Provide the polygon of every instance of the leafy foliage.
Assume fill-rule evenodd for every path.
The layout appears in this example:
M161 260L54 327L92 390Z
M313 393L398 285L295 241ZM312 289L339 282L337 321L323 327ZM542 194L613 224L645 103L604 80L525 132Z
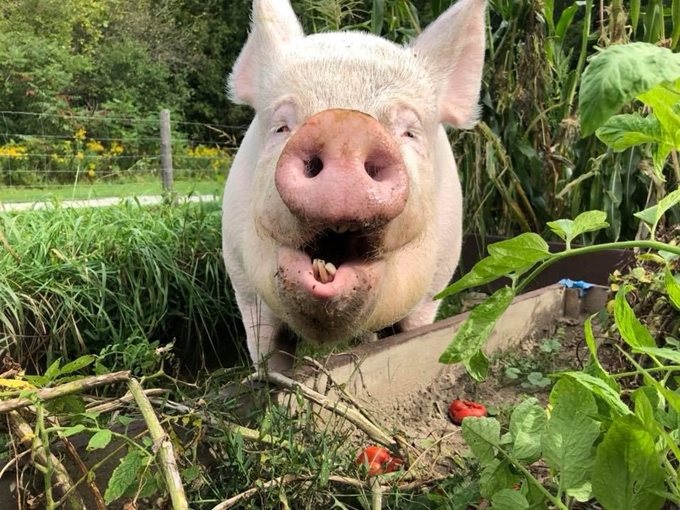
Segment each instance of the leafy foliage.
M631 353L618 346L619 350L635 369L632 373L608 374L599 363L591 316L586 322L584 331L591 359L583 371L556 374L559 380L552 389L547 414L535 399L527 399L512 411L507 434L501 436L502 424L495 418L463 420L463 436L482 466L480 493L491 500L494 508L521 508L544 505L546 500L555 508L566 510L574 499L579 502L596 501L605 509L658 510L668 501L678 503L680 492L674 466L680 454L676 444L680 423L667 417L680 412L680 397L669 382L669 377L680 365L677 339L667 339L667 347L657 347L657 340L636 316L626 297L634 285L620 285L610 310L620 337ZM635 241L578 248L571 247L570 243L576 236L607 227L603 213L591 210L572 220L557 220L548 225L568 243L566 251L537 258L533 265L539 266L526 277L512 280L513 286L503 288L512 296L543 268L559 258L620 246L650 248L667 254L665 258L652 253L641 256L662 263L661 283L675 307L679 285L671 269L671 260L680 257L680 250L676 245L653 241ZM480 349L489 334L488 317L496 318L508 308L506 302L499 303L492 296L478 306L461 326L460 331L442 356L441 362L462 362L473 377L478 378L479 372L469 368L472 352ZM632 403L624 399L617 378L641 375L643 385L633 392ZM655 210L643 211L642 217L655 219L680 201L680 195L674 192ZM551 482L543 485L527 467L541 459L551 469ZM525 251L529 237L524 235L502 243L505 250ZM487 281L512 274L513 268L499 265L483 275ZM647 369L632 357L644 353L652 362L655 369ZM476 265L489 268L497 250L491 244L488 257ZM505 371L507 377L517 378L522 371L512 366ZM520 473L521 485L519 489L513 473ZM544 342L547 351L552 351L554 345ZM480 270L473 268L469 274L478 275ZM483 313L473 315L480 308Z

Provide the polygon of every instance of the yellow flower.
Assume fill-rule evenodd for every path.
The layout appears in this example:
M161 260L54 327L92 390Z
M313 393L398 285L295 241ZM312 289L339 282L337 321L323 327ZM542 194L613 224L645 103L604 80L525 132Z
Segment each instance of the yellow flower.
M75 133L74 138L81 141L85 139L86 134L86 130L83 128L79 128Z
M102 152L105 150L104 149L103 145L99 142L95 140L91 140L86 144L86 148L91 151L96 152Z
M91 178L93 178L95 175L95 170L91 168L90 168L87 173L87 175Z
M111 154L118 155L123 154L124 150L123 146L119 143L118 142L114 142L111 146L109 150Z
M25 154L27 150L25 147L13 145L9 145L0 147L0 157L7 157L15 159L26 159L27 156Z
M82 151L79 151L75 156L77 160L82 160L84 159L84 155Z

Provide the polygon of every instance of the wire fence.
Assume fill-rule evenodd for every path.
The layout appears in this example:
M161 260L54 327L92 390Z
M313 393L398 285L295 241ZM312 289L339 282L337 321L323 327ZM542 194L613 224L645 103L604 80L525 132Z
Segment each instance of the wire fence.
M152 180L161 176L161 143L159 117L135 118L108 116L105 112L90 116L6 111L0 111L0 187L48 187L81 183L105 183L117 181L131 181ZM172 160L172 173L174 180L209 180L222 181L226 176L237 148L237 140L247 127L175 121L170 121L170 144Z

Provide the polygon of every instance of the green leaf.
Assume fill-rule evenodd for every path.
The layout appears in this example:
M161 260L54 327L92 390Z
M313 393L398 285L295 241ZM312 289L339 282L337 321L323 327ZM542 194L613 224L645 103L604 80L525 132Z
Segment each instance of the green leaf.
M96 432L90 439L87 446L88 451L105 448L110 442L112 438L112 432L107 429L103 429Z
M655 347L656 343L650 333L640 322L635 316L633 311L626 299L626 295L629 290L633 288L632 285L627 285L620 288L615 298L614 317L617 328L624 341L633 347L639 347L643 346L650 347Z
M500 460L495 458L489 463L484 465L479 481L480 493L482 497L489 499L496 493L501 490L511 488L518 482L519 477L510 470L510 461L506 459Z
M62 433L65 437L69 437L73 435L77 434L81 432L86 428L83 424L78 424L73 426L65 428L66 429L61 430L61 435Z
M499 445L500 435L500 424L496 419L492 418L480 417L482 418L465 418L462 422L462 435L474 455L479 459L482 464L488 464L494 459L495 455L494 448Z
M567 30L571 24L575 15L575 14L579 7L578 3L574 3L563 10L557 25L555 29L555 38L559 41L561 45L565 37Z
M528 382L532 385L537 386L542 388L550 385L550 379L546 377L540 372L531 372L527 377Z
M587 481L578 487L571 488L566 491L567 495L574 498L577 501L582 502L586 502L592 498L592 487L591 482Z
M128 452L117 467L113 471L104 495L105 502L108 506L112 502L121 497L129 486L137 480L138 474L142 466L142 458L140 454L136 449Z
M648 347L641 346L633 348L634 352L642 353L647 354L651 356L659 357L671 360L677 364L680 364L680 351L674 349L666 348Z
M540 261L544 260L550 256L549 246L544 239L537 234L533 233L523 233L516 237L489 245L487 249L490 255L508 259L508 263L517 268L522 268Z
M511 435L513 439L513 448L512 453L515 459L528 464L535 462L541 456L541 438L544 432L546 425L547 419L545 411L539 404L537 399L532 397L524 401L517 406L511 414L509 427Z
M668 194L662 199L658 203L655 207L655 213L653 226L656 231L656 226L667 211L676 205L680 203L680 188Z
M656 176L662 183L666 181L663 171L668 157L670 153L673 149L673 145L666 143L659 143L653 151L652 155L653 165L653 169Z
M60 370L61 358L57 358L48 368L44 374L44 377L49 381L53 380L60 375Z
M91 355L84 355L73 361L68 363L62 367L60 372L62 376L79 370L93 363L97 358L97 356Z
M552 230L566 242L568 248L570 249L571 241L581 234L592 231L596 231L605 228L609 225L606 220L607 216L605 211L587 211L578 215L574 220L563 219L546 223Z
M550 257L549 247L545 241L538 235L534 233L524 233L514 238L489 245L488 250L490 256L486 257L477 263L472 269L460 279L435 296L434 299L440 299L472 287L476 287L513 273L526 271L535 264Z
M655 218L657 206L655 205L653 206L638 212L633 215L645 223L650 227L655 224Z
M641 387L633 391L631 395L631 400L635 403L634 412L635 415L645 427L655 441L659 434L658 424L655 417L655 413L649 398L647 396L647 392L651 390L656 393L655 388L645 387Z
M497 291L483 302L478 305L471 311L469 316L456 333L453 340L439 358L439 362L445 364L457 363L470 358L479 351L491 332L495 324L508 307L515 295L514 291L507 286Z
M382 29L384 21L384 14L385 4L384 0L373 0L373 8L371 20L371 29L372 33L378 36L382 34Z
M504 372L505 376L509 378L510 379L517 379L521 372L517 367L507 367Z
M584 368L583 372L587 374L602 380L616 392L616 394L620 393L620 386L603 368L600 363L597 354L597 346L593 332L592 325L592 320L595 315L591 315L586 320L584 324L585 340L590 352L590 360L588 365Z
M489 366L489 361L488 359L481 349L480 349L471 357L463 361L465 369L471 377L477 381L484 381L487 377Z
M680 98L680 92L667 83L663 83L644 93L639 94L637 98L653 109L653 114L658 120L665 134L663 142L671 146L671 148L680 148L680 116L677 109Z
M680 56L674 54L668 49L651 44L639 43L612 45L593 58L583 73L579 94L579 106L583 137L590 135L608 119L637 96L650 90L664 81L672 82L680 78Z
M680 395L677 393L666 387L649 374L633 357L626 355L626 356L629 361L643 376L645 383L654 388L667 399L669 404L673 409L676 412L680 413ZM668 349L663 349L642 347L638 347L633 350L655 356L665 357L672 356L674 352Z
M633 31L633 34L636 34L639 19L641 4L641 0L631 0L630 7L630 13L631 23Z
M628 114L616 115L608 119L596 132L597 137L604 143L616 151L620 152L630 147L640 145L647 143L658 143L664 140L664 132L658 120L651 114L643 118L639 113Z
M676 308L676 309L680 310L680 284L674 277L668 268L666 268L665 275L665 287L671 302Z
M616 417L632 413L631 411L620 398L619 393L604 381L583 372L566 372L562 374L562 378L569 378L574 380L599 397L608 405L610 409Z
M664 499L654 493L664 489L665 475L652 437L635 415L628 415L617 419L612 425L597 450L592 482L594 495L606 510L658 510L664 505Z
M589 479L590 471L594 458L593 445L600 433L599 424L590 416L597 413L597 407L593 393L570 378L561 378L552 390L550 397L553 408L542 438L543 455L549 467L559 473L559 483L561 491L580 486Z
M529 507L529 503L524 495L517 491L510 489L504 489L496 493L492 498L492 505L491 510L527 510Z
M598 211L594 210L592 211L587 211L580 214L574 219L574 222L572 234L572 238L575 238L579 235L587 232L596 231L607 227L608 223L606 220L606 213L603 211Z
M571 233L573 230L573 221L569 219L559 219L551 222L547 222L548 227L557 235L565 241L567 240L567 236L571 238Z

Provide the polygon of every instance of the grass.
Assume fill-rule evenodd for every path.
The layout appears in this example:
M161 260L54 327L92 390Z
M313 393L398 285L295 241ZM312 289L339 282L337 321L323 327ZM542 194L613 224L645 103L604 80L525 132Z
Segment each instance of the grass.
M5 249L0 249L0 352L4 344L22 366L35 366L39 360L49 363L59 356L67 358L88 352L108 356L110 366L121 364L138 371L146 371L145 350L154 344L175 342L178 353L187 352L186 362L216 358L214 353L223 352L238 335L236 312L221 255L221 215L219 203L146 207L130 204L102 208L41 210L18 213L0 213L0 231L4 236ZM232 352L225 358L234 360L236 354Z
M0 186L0 202L31 202L56 200L75 200L149 195L153 196L162 194L162 187L160 181L147 182L81 183L76 186L70 185L51 186L46 188L32 187L14 187ZM175 181L173 188L179 195L187 195L191 193L203 195L213 194L220 197L224 184L216 181Z

